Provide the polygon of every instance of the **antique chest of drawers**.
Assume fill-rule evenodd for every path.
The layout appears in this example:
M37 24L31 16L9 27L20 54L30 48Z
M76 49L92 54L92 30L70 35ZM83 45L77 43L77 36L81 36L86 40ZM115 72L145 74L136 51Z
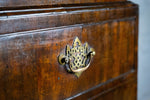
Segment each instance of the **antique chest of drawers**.
M61 100L65 99L82 100L137 100L137 57L138 25L138 5L126 0L27 0L1 0L0 3L0 100Z

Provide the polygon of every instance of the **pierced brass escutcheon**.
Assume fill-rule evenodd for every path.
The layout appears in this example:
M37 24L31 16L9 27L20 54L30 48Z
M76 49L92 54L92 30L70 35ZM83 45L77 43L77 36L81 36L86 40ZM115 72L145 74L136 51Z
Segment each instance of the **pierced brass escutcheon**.
M61 65L65 65L66 68L68 72L73 73L78 77L80 76L82 72L86 70L89 66L91 62L91 58L95 55L95 53L94 49L89 47L88 44L89 43L85 43L83 46L82 44L78 37L76 37L72 45L72 46L71 48L68 44L66 47L65 52L64 54L60 54L58 57L58 60Z

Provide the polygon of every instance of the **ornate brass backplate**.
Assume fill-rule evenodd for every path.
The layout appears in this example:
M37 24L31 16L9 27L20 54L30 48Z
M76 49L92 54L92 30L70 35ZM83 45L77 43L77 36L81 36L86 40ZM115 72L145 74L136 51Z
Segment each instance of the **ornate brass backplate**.
M68 72L73 73L78 77L80 76L82 72L86 70L89 66L91 61L91 59L95 54L95 53L94 49L89 47L88 44L89 43L85 43L83 46L82 44L78 37L76 37L72 45L72 46L71 48L68 44L66 47L65 52L64 54L60 54L58 58L58 60L61 65L65 65Z

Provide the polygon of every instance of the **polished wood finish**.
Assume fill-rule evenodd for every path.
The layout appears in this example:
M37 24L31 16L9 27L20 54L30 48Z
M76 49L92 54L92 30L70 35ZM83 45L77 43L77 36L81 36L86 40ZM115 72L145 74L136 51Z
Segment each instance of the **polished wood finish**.
M135 87L137 87L136 80L136 75L133 70L132 70L128 72L123 74L118 77L117 77L114 79L112 79L102 84L97 85L97 86L86 91L82 92L80 94L74 95L73 97L67 98L70 99L75 100L79 100L87 98L91 100L135 100L136 98L136 92L137 88ZM127 78L124 78L125 77Z
M107 1L110 3L95 3L101 1L89 1L94 3L90 3L85 0L82 1L83 4L69 4L71 3L75 3L74 0L57 2L57 4L61 3L66 5L39 6L39 4L45 5L46 1L41 3L43 1L36 2L37 0L31 4L32 1L27 2L26 4L19 0L11 2L2 1L0 15L0 100L49 100L74 99L83 100L87 99L112 100L136 100L137 80L137 56L138 24L138 6L130 1L114 2L110 2L112 0L102 0ZM64 66L59 65L57 57L64 49L67 44L71 45L77 35L82 42L87 42L95 49L96 53L89 68L78 78L65 70ZM8 7L4 7L4 3L9 3ZM38 6L32 6L32 4L37 4Z
M107 2L112 2L127 1L125 0L27 0L29 1L25 0L1 0L0 5L0 7L22 7L29 6L27 7L32 6L51 6L55 5L68 4L74 4L89 3L97 3L102 2L100 3Z
M1 18L0 23L0 34L8 33L12 33L16 32L34 30L41 29L58 27L63 26L73 25L77 24L96 23L100 22L105 21L116 19L126 18L131 17L135 17L133 16L137 15L137 9L136 5L131 3L132 2L126 2L122 3L118 2L119 3L114 3L108 4L110 3L102 4L90 4L90 6L84 5L84 4L69 6L70 7L64 6L61 7L63 8L49 8L38 9L13 10L5 10L0 12L1 16L0 17ZM72 19L70 20L67 19Z

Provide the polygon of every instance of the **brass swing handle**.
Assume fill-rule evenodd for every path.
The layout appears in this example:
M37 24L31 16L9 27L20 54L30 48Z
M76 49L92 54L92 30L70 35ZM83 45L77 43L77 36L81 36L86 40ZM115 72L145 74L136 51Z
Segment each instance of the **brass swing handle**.
M95 54L95 53L94 49L89 47L87 43L86 42L83 46L81 43L79 39L77 38L79 37L76 37L73 43L72 47L71 47L68 45L67 45L65 50L65 54L60 54L58 58L58 60L61 65L65 65L66 68L68 72L71 72L77 74L77 75L79 78L80 74L79 76L78 73L81 73L87 69L90 65L92 58Z
M90 65L92 57L95 55L95 51L93 51L89 52L86 56L87 56L87 60L88 58L89 60L88 64L84 64L87 65L82 67L82 68L73 69L75 68L71 67L72 63L71 65L71 58L68 58L68 57L64 55L60 55L59 58L59 63L66 66L68 71L71 72L77 73L78 72L82 72L86 70Z

